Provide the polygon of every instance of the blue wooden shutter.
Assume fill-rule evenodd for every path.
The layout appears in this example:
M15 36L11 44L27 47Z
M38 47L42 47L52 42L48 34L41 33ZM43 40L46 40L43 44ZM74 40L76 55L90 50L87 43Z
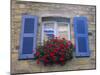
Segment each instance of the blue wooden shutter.
M90 54L88 42L88 29L87 18L82 16L80 17L74 17L74 26L75 38L76 52L76 56L82 56L82 57L86 56L90 56Z
M27 59L34 58L34 53L36 52L35 48L36 50L36 41L37 27L37 17L36 16L28 15L23 15L22 18L22 24L21 33L20 44L19 55L19 59Z

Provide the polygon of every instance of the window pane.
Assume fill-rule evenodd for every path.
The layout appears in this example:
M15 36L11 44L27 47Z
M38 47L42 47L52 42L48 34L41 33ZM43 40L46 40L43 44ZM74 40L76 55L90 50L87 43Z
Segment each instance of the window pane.
M54 30L44 30L44 40L51 39L54 37Z
M64 23L58 23L57 29L58 35L59 36L62 38L68 39L67 38L69 37L67 36L71 36L69 35L68 34L69 30L68 29L68 24Z
M45 23L44 26L44 28L53 28L54 30L54 23Z
M50 22L52 23L45 23L44 26L44 31L43 29L44 33L43 35L45 36L43 37L46 42L47 40L53 38L54 36L53 37L54 33L54 23Z
M48 39L52 39L54 37L53 34L47 34L48 38Z

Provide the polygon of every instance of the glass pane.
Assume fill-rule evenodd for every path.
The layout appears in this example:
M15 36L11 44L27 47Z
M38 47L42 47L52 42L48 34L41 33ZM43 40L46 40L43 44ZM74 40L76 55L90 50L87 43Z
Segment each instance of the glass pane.
M54 36L53 37L54 33L54 23L45 23L44 26L44 31L43 29L44 33L43 35L44 35L43 39L44 37L44 41L48 41L46 40L53 38Z
M58 35L59 37L67 39L69 38L67 37L71 35L68 35L68 24L64 23L58 23L57 29Z
M46 34L48 38L48 39L52 39L54 37L53 34Z
M48 39L52 39L54 36L54 31L52 30L44 30L44 40L47 41Z
M44 29L45 29L49 28L54 29L54 23L45 23L44 25Z

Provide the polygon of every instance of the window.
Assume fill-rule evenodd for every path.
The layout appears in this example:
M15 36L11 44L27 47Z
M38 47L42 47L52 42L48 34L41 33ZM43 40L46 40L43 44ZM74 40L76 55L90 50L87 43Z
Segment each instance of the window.
M52 17L51 19L50 17L46 19L46 16L45 19L43 17L42 29L42 33L41 42L43 45L43 42L48 40L49 39L53 38L55 36L62 38L64 38L68 40L70 40L70 25L68 21L66 21L67 18L58 17L56 18Z
M22 18L22 22L20 42L19 57L19 59L27 59L34 58L34 54L36 51L36 46L37 32L38 20L37 16L27 15L23 15ZM41 42L43 45L45 39L46 42L46 40L51 39L55 36L62 38L64 38L70 40L70 20L68 18L58 17L48 17L46 20L46 18L41 21L43 21L42 24L42 30L41 35L42 33ZM76 50L76 56L90 56L90 53L88 45L88 33L87 18L85 17L74 17L74 21L73 19L74 25L75 40Z

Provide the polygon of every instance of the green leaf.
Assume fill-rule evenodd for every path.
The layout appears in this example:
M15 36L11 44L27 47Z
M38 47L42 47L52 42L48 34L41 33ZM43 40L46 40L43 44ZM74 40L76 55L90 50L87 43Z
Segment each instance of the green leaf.
M66 45L66 41L65 40L63 44Z
M39 57L35 57L34 59L33 57L33 60L37 60L38 58Z
M44 52L42 51L40 51L40 55L43 56L44 56Z

